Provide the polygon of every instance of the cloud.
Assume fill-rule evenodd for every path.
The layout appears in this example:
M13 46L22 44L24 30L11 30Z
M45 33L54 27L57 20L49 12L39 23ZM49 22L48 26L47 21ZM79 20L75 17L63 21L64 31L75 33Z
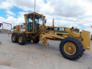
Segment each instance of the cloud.
M92 3L90 3L90 0L54 0L56 1L51 0L47 0L47 2L44 2L44 0L36 0L36 11L39 12L46 14L52 15L56 15L70 17L75 17L82 16L86 14L86 15L91 14L92 11L89 9L92 8L91 5L92 7ZM33 11L34 5L34 0L8 0L1 2L1 4L0 8L7 9L9 9L13 7L14 6L16 6L24 10L25 11Z
M84 14L84 9L78 5L78 2L76 5L75 0L69 0L71 1L67 0L58 0L52 1L54 0L47 1L47 3L44 2L44 0L36 0L36 11L46 14L52 15L50 14L55 15L57 15L69 17L76 17ZM34 0L25 0L27 1L23 0L7 0L6 4L7 2L11 2L12 4L17 6L26 11L30 11L29 10L33 11L34 5Z
M34 5L33 0L14 0L13 3L14 1L15 5L26 11L31 10L32 9Z
M4 21L11 24L14 25L12 26L18 25L22 23L24 23L24 16L20 16L16 18L15 18L12 16L8 15L6 20Z
M84 4L84 1L82 0L77 0L79 1L73 0L54 0L56 1L50 0L51 1L47 0L46 4L44 1L45 0L36 0L36 11L39 12L46 14L52 15L56 15L70 17L76 17L84 15L85 11L83 7L85 5L86 1ZM7 0L1 3L3 4L1 5L5 6L2 8L10 8L15 5L15 6L19 7L25 11L33 11L34 5L34 0ZM83 2L83 5L80 4L80 2Z
M14 25L15 24L17 23L16 17L15 19L13 16L7 15L7 17L5 21L6 22Z
M7 15L15 16L15 15L12 11L8 10L6 12Z
M4 21L5 19L6 18L0 17L0 23Z
M55 1L51 0L50 4L51 3L52 6L53 4L54 11L53 15L54 14L62 16L71 17L76 17L84 15L84 11L85 13L84 8L81 8L83 7L79 5L78 2L80 0L76 1L78 0L57 0Z
M55 1L51 0L47 0L45 3L44 0L36 0L36 11L45 15L46 15L48 25L52 25L52 20L54 16L55 19L55 23L58 23L55 25L61 25L66 26L66 23L68 26L72 26L72 25L77 26L81 26L83 25L79 25L82 24L88 27L89 26L90 26L92 21L91 19L92 17L89 18L90 15L91 17L92 13L92 4L91 0L53 0ZM7 16L7 18L6 19L2 17L0 17L0 20L8 22L14 25L17 24L23 23L24 21L24 13L26 13L34 11L33 9L34 7L34 0L4 0L6 1L1 1L0 4L1 4L0 9L2 9L6 10ZM23 11L19 13L19 16L18 14L16 19L14 16L15 16L15 13L9 10L14 7L15 6L23 10ZM90 21L90 25L89 23ZM87 16L89 17L86 17Z
M0 4L0 9L5 9L5 10L9 9L13 7L13 4L8 1L2 1Z

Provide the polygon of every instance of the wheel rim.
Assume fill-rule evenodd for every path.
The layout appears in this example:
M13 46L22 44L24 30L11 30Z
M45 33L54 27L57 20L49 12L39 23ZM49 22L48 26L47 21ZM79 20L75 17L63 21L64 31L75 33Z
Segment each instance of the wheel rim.
M69 55L74 55L76 52L76 45L72 42L67 42L64 46L64 52Z
M19 43L23 42L22 41L22 37L19 37Z

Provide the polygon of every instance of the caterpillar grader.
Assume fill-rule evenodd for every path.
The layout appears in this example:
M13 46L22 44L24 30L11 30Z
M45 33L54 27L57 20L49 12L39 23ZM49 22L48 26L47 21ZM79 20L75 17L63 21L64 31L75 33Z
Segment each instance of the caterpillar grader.
M15 42L21 44L19 45L24 45L28 42L37 43L40 41L41 41L43 45L47 47L48 45L48 40L56 40L60 41L60 45L59 48L60 52L64 58L66 58L70 60L76 60L80 58L84 53L85 50L90 49L90 33L86 31L81 31L77 30L77 31L73 28L59 27L55 27L54 24L54 20L53 22L53 26L46 26L46 19L44 15L34 12L26 14L24 14L25 22L25 23L22 24L24 25L19 25L15 26L13 31L12 34L11 39L14 44Z

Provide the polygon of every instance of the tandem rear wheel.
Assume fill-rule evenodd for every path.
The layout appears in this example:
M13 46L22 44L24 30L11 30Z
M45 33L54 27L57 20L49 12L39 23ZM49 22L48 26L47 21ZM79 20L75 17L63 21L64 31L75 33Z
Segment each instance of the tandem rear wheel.
M25 45L26 43L26 39L24 35L20 35L18 38L18 43L21 45Z
M14 43L16 43L18 38L17 37L17 36L14 32L11 36L11 41Z

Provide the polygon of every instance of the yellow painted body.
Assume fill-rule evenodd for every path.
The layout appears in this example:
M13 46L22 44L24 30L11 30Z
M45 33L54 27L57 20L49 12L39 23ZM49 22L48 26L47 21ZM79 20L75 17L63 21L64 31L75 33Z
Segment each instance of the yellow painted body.
M44 24L40 25L39 29L39 33L36 33L36 35L40 36L40 39L44 45L47 45L49 39L54 40L61 40L65 39L69 37L72 37L80 40L83 45L84 50L85 49L89 49L90 47L90 33L86 31L77 32L73 30L75 29L71 28L64 28L64 31L58 31L52 30L48 30L48 28L52 29L57 28L62 28L60 27L54 27L54 20L53 22L53 26L47 26ZM41 16L39 17L43 18L44 21L45 17L46 16L40 15L42 14L33 13L31 14L26 14L24 15L25 19L25 31L24 32L27 36L29 34L30 35L35 33L34 26L34 22L32 26L34 27L33 28L32 31L28 32L27 29L27 17L32 16L34 16L32 18L34 19L36 15L37 16ZM19 34L21 32L18 28L17 31ZM35 14L35 16L33 15ZM32 35L31 37L33 37Z
M84 47L84 49L89 49L90 47L90 33L86 31L82 31L81 33L82 43Z
M42 34L41 39L42 37L42 41L45 42L42 44L46 45L49 45L47 44L46 44L48 40L50 39L51 40L61 40L65 39L69 37L73 37L80 40L83 45L84 50L85 49L89 49L90 47L90 33L86 31L77 32L70 28L66 28L65 27L64 32L52 31L44 32L44 34ZM49 28L50 28L50 27L49 26ZM52 27L51 26L51 28L52 28ZM59 27L58 26L58 28L59 28ZM45 39L45 40L44 41L44 39ZM44 43L45 43L45 44L44 44Z

